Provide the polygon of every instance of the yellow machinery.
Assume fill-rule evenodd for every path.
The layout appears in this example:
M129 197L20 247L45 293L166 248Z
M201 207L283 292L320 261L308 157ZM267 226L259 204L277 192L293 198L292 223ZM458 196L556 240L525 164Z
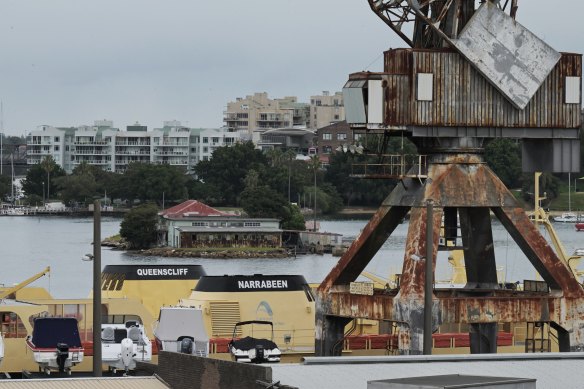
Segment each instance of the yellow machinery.
M46 267L43 271L40 272L12 287L5 289L0 289L0 299L7 298L43 276L48 273L50 273L50 267Z
M540 197L539 192L539 179L542 173L537 171L535 174L534 203L533 222L538 226L543 225L550 236L551 242L555 250L558 257L567 264L578 280L582 281L582 277L584 272L577 269L582 257L577 255L568 255L553 226L549 219L549 216L541 206L541 201L547 197Z

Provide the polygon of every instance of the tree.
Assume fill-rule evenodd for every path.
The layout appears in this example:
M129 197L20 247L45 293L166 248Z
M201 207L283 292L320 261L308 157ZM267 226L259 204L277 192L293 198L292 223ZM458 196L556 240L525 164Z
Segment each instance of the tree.
M56 163L50 154L49 156L44 157L40 164L41 168L46 172L47 182L46 180L47 186L46 184L47 192L47 201L50 197L51 188L50 173L55 170L58 165Z
M276 218L281 220L283 229L305 230L305 225L304 218L297 206L290 204L284 196L273 189L266 185L260 185L258 173L254 170L250 170L244 179L246 186L241 195L241 204L244 210L250 217L263 218Z
M86 204L90 201L92 201L97 194L96 189L97 187L95 179L93 175L87 174L83 175L77 174L71 174L73 175L59 177L54 180L56 188L59 190L59 197L66 205L70 206L74 203L81 203Z
M289 211L289 217L285 218L282 222L282 229L291 230L297 230L304 231L306 228L305 219L300 210L299 206L290 203L287 207Z
M540 177L539 187L540 189L540 196L545 195L546 199L543 205L541 206L546 207L550 201L554 199L559 195L560 179L549 173L543 173ZM522 196L525 201L528 201L533 204L534 196L534 188L535 186L533 174L524 174L522 181Z
M122 179L125 190L123 196L128 200L132 201L138 198L141 202L154 201L161 205L163 199L170 201L181 201L187 198L188 193L186 187L187 181L191 179L181 170L173 166L164 164L157 165L142 163L131 163L124 174Z
M28 171L25 179L23 183L23 190L28 197L33 194L41 197L45 197L48 187L47 174L45 169L39 164L34 164ZM58 165L53 161L56 164L51 168L53 180L58 177L65 176L66 172ZM56 194L56 188L53 182L50 184L53 185L52 192ZM44 187L45 193L42 192Z
M220 205L229 205L234 206L239 205L240 195L245 188L244 178L250 169L260 172L267 164L266 156L259 150L257 150L252 142L245 142L229 147L221 147L214 151L210 161L201 161L195 167L195 171L199 179L206 184L211 184L222 194L223 200Z
M516 188L521 186L522 169L521 164L521 152L517 143L511 139L499 138L492 141L485 147L485 159L488 165L508 188Z
M5 199L5 198L11 194L11 179L9 176L5 175L0 175L0 202Z
M151 247L157 240L157 236L158 208L153 204L144 204L130 210L124 217L123 221L121 222L120 235L127 241L131 248L136 249L142 249Z
M342 199L343 205L378 206L387 197L395 185L395 180L385 179L367 179L351 177L353 169L358 169L352 164L363 164L367 162L376 162L373 156L363 155L356 155L349 153L339 152L335 152L330 155L329 165L325 174L325 180L336 188Z

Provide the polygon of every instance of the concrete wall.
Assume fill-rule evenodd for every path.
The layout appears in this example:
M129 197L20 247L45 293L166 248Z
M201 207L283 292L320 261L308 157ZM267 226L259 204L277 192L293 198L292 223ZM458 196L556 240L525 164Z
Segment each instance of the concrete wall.
M267 387L256 382L258 380L268 383L272 383L272 369L267 365L256 365L239 363L176 353L163 351L159 353L158 366L153 371L174 389L230 389L234 388L243 389L254 389ZM277 388L286 388L281 385Z

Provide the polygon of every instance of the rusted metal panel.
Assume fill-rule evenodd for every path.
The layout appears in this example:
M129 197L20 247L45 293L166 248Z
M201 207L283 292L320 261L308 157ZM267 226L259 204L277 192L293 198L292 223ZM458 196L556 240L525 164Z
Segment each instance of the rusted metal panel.
M357 279L357 278L393 231L403 220L410 208L404 207L392 207L383 204L373 216L357 238L342 256L337 264L331 271L323 281L319 287L319 291L325 292L331 288L334 284L346 284Z
M387 125L398 126L451 126L525 128L579 128L581 122L580 109L581 104L565 104L565 77L582 77L582 58L581 54L563 53L559 61L546 78L523 110L516 108L458 53L448 50L399 49L385 52L386 76L387 84L391 91L385 95L396 102L386 102ZM417 101L413 92L415 87L415 78L417 73L434 73L434 101ZM408 85L407 91L398 90L397 79L400 87ZM408 76L407 81L401 78L393 79L397 76ZM394 103L407 100L408 104Z
M568 328L573 321L584 322L584 299L568 299L540 293L516 292L511 296L508 291L493 292L488 296L451 297L452 291L444 292L437 290L433 300L439 313L440 322L435 324L460 323L487 323L491 322L506 323L544 321L548 322L552 321ZM347 292L335 292L327 295L329 304L325 314L343 317L365 318L375 320L402 321L395 315L395 304L404 297L381 294L377 294L373 296L353 295ZM423 306L423 296L418 299L408 299L415 304ZM464 289L459 289L458 293L464 293Z
M424 285L426 276L425 272L426 250L426 229L427 221L426 208L420 207L416 207L411 210L402 271L400 281L400 290L399 294L401 297L412 296L421 296L423 299L424 291ZM435 269L435 261L438 245L442 215L442 208L435 208L432 214L433 217L432 221L434 226L432 239L434 243L432 248L433 250L433 269Z
M561 261L535 226L529 219L522 208L516 207L514 208L492 208L495 214L542 277L552 289L561 290L564 296L572 298L584 298L584 290L567 264Z
M498 6L490 2L484 2L479 8L465 27L458 38L450 40L454 47L471 62L474 67L517 108L523 110L561 56L548 45L520 24L504 13Z

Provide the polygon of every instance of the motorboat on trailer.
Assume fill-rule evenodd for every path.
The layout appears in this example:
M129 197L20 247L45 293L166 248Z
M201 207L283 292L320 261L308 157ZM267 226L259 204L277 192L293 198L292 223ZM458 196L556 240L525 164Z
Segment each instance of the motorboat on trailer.
M161 307L159 317L154 330L155 338L160 350L190 354L202 357L207 357L209 353L209 337L205 329L205 324L203 318L203 310L192 307Z
M102 360L104 364L108 365L108 371L115 373L119 370L124 370L126 375L131 370L135 369L137 361L152 361L152 343L145 333L143 325L139 321L131 320L121 324L102 324L101 336L102 344Z
M32 352L34 360L39 365L39 372L45 372L48 376L53 369L61 373L71 374L71 368L79 363L83 361L84 351L80 338L77 319L64 317L39 317L34 320L34 323L32 335L27 338L26 342L28 347Z
M281 352L277 345L273 341L273 323L269 321L253 320L235 323L232 338L228 345L233 360L237 362L243 362L259 364L264 363L276 363L280 362L281 356ZM271 339L258 337L254 337L254 325L269 325L271 329ZM250 326L251 330L248 336L241 338L236 338L236 334L241 331L241 326Z

